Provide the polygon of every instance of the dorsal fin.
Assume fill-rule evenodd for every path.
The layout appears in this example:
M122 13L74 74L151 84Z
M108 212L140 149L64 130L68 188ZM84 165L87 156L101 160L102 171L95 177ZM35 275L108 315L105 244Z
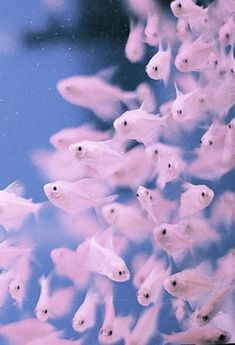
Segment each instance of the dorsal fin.
M176 93L176 97L179 97L183 95L183 93L179 90L177 85L176 82L174 84Z
M5 190L6 192L14 194L21 197L22 196L23 196L25 192L25 188L22 182L15 180L17 181L15 181L5 188Z
M110 81L116 72L118 68L118 66L109 66L111 67L104 68L97 72L96 75L98 77L106 81Z
M185 191L189 190L190 189L196 185L194 185L188 182L185 182L185 184L184 182L182 186Z

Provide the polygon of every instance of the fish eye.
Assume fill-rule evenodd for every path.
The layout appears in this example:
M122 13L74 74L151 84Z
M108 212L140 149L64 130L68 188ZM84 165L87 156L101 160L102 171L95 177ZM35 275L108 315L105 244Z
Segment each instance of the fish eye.
M177 110L177 113L181 115L182 114L182 110Z
M180 3L178 3L177 6L178 8L182 8L182 4Z
M82 149L82 147L80 145L78 148L77 146L77 151L81 151Z
M79 325L83 325L84 324L84 320L80 320L79 323Z
M228 33L227 34L226 32L225 37L227 40L230 38L230 34Z
M139 194L137 192L136 195L137 199L139 196Z
M202 140L200 138L200 144L202 144Z
M110 213L114 213L114 209L112 208L110 211Z
M231 71L231 74L234 74L234 71L232 67L230 71Z
M126 119L123 123L124 126L127 126L127 122Z
M218 60L215 60L214 63L217 67L218 64Z
M167 231L165 230L167 229L163 229L162 232L163 235L165 235Z
M202 318L203 321L208 321L208 315L203 315Z
M120 277L123 273L122 271L119 271L119 272Z
M57 189L56 185L55 187L54 185L52 189L54 190L52 191L54 191L58 190Z
M171 163L168 163L168 167L169 169L173 166L172 165Z
M155 65L154 70L157 71L158 69L157 65L156 67Z
M149 294L147 293L143 295L144 297L144 298L148 299L149 298Z
M230 124L228 126L230 130L232 127L232 125Z
M220 341L225 341L226 340L226 336L224 334L220 334L219 338L217 339Z
M44 312L42 313L47 314L48 312L48 310L46 309L42 311Z
M111 329L108 333L108 336L112 336L113 332Z
M17 290L20 290L20 285L18 285L14 288Z
M177 282L175 280L171 282L172 287L173 286L176 286L177 284Z
M183 58L183 63L187 64L188 63L188 59L186 57L184 60Z
M201 194L202 197L205 197L206 195L205 191L204 193L203 191Z
M158 155L156 154L158 154L158 150L156 149L154 152L154 154Z
M209 142L210 147L213 143L210 139Z

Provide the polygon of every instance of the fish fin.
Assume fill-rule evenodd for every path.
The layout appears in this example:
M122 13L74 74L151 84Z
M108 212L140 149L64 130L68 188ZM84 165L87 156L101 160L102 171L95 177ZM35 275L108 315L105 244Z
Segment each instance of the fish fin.
M116 72L117 72L118 66L113 65L115 66L110 66L106 68L101 69L101 70L96 73L96 76L106 81L110 81Z
M5 188L5 190L6 192L14 194L20 197L22 197L25 193L25 188L22 182L17 180L15 181Z
M177 83L176 85L176 81L174 84L176 93L176 98L182 96L183 94L178 88Z
M185 184L184 182L182 186L185 191L187 191L192 188L194 187L194 185L188 182L185 182Z

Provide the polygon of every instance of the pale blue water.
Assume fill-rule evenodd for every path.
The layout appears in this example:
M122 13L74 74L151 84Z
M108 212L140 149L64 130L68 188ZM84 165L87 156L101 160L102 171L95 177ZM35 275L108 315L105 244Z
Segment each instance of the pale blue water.
M42 5L41 1L27 0L16 1L0 0L1 17L0 31L11 35L17 42L13 46L13 51L1 52L0 57L0 155L1 159L0 178L0 189L4 188L15 180L20 180L26 185L27 197L32 197L35 202L47 201L43 191L43 186L47 181L32 163L30 157L32 152L36 149L51 149L49 142L50 135L65 127L78 126L81 122L96 121L91 113L83 109L71 105L60 97L55 87L57 80L75 74L90 74L108 65L121 65L116 82L121 81L121 85L128 89L134 89L139 81L146 79L143 66L138 64L133 66L123 58L122 45L117 42L92 39L75 40L67 39L53 39L30 45L26 44L25 33L31 31L40 31L48 26L50 15ZM76 244L63 230L53 212L53 206L45 208L43 216L44 220L37 223L31 218L19 236L29 233L36 243L35 262L25 304L22 311L9 298L5 306L0 309L0 323L4 324L28 316L32 316L40 291L37 281L42 274L47 275L53 268L49 255L52 248L62 246L66 246L76 249ZM123 284L114 283L117 313L127 314L131 312L137 318L144 309L136 300L135 293L131 281ZM70 28L74 27L79 17L79 1L66 1L66 6L58 15L60 23L67 23ZM70 322L75 311L84 297L84 292L78 293L76 302L66 317L61 320L51 322L60 329L64 329L67 336L75 339L79 336L73 331ZM159 330L166 333L179 330L179 326L170 311L169 298L166 297ZM214 259L222 255L235 244L234 232L230 232L231 236L223 239L218 247L212 246L207 253L201 252L202 256ZM235 175L234 170L216 182L210 182L206 184L213 189L217 195L226 190L235 190ZM179 139L180 144L188 150L197 145L202 132L200 128L191 136L185 136ZM96 344L98 331L102 323L103 307L98 308L98 320L94 329L88 333L85 344ZM126 258L129 264L133 255L140 250L150 251L150 244L144 242L142 246L132 246ZM180 186L177 182L166 188L166 194L173 199L179 196ZM173 96L173 85L161 94L162 101L169 99ZM158 344L158 338L154 338L149 344ZM59 279L58 284L67 284L67 280ZM162 90L161 84L156 83L158 93ZM200 182L194 178L191 183Z

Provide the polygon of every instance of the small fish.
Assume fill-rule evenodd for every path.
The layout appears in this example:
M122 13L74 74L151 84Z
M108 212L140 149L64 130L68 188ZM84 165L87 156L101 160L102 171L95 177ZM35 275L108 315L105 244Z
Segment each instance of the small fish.
M128 60L133 63L141 62L143 60L145 53L145 46L143 37L144 33L144 26L142 22L135 24L131 21L130 22L130 30L127 42L126 41L125 50L124 48L125 55Z
M186 191L185 192L181 194L180 203L180 212L182 216L188 216L196 213L203 210L204 209L208 206L209 206L212 201L214 197L214 192L209 188L205 185L196 185L189 183L185 183L183 186Z
M235 24L234 15L233 13L220 29L219 32L219 41L222 46L225 47L229 45L231 45L233 49L234 48L235 38L235 33L234 35L235 29Z
M84 140L70 145L69 149L75 158L80 164L84 166L88 166L94 170L97 171L100 177L104 178L110 174L119 166L125 163L125 158L122 154L115 150L110 147L110 141L101 142Z
M105 184L100 181L90 178L85 178L75 182L57 181L44 185L44 190L46 195L53 205L64 210L68 212L82 211L93 207L97 207L102 204L113 201L113 197L107 197L107 194L109 194L109 188Z
M110 279L117 282L124 282L130 279L130 273L127 267L125 261L121 257L117 255L113 249L111 243L111 247L104 246L99 244L94 236L90 241L89 250L89 257L90 267L91 271L93 271L106 276Z
M87 292L84 300L75 313L72 320L72 325L73 329L77 332L83 332L94 327L95 326L96 318L96 311L97 305L99 302L99 295L92 289L94 288L89 288Z
M26 199L22 197L24 193L24 187L19 181L15 181L3 190L0 190L0 224L4 226L4 227L7 232L19 228L30 214L36 215L39 211L42 206L42 203L34 204L31 199Z
M204 135L201 137L200 142L201 147L200 148L202 152L206 154L212 150L219 150L224 146L226 126L218 122L213 122Z
M161 134L162 130L165 125L164 119L156 115L150 114L143 110L144 105L138 109L127 111L114 121L113 125L117 133L123 138L128 139L132 139L144 144L145 146L153 142Z
M147 21L144 32L145 40L145 42L149 45L153 47L155 47L158 45L159 41L159 29L160 13L149 13L147 17Z
M167 86L169 79L170 75L171 57L171 49L168 43L168 46L166 50L163 50L161 43L159 43L159 49L157 53L152 57L146 66L146 72L151 79L156 80L163 80L165 87Z
M136 324L129 335L125 338L125 345L146 345L150 344L150 340L154 335L155 334L158 321L158 315L160 307L159 305L153 305L142 312Z
M164 287L167 292L175 297L179 298L185 301L189 301L190 302L199 296L208 292L215 287L215 285L212 280L202 273L200 268L194 268L192 269L186 269L180 272L176 273L172 275L163 282Z
M169 220L175 208L175 203L165 199L161 195L157 190L152 190L148 189L143 186L139 186L136 193L137 198L142 208L147 211L148 214L152 219L155 223L158 223Z
M173 13L176 17L181 19L187 22L189 22L196 19L197 18L202 16L204 12L203 8L197 6L193 0L175 0L171 2L170 6Z
M230 340L231 336L229 333L218 328L212 327L205 327L203 328L191 329L169 335L164 334L163 337L163 344L195 344L199 345L212 344L225 344Z
M50 290L50 278L42 276L39 281L40 287L41 285L41 290L39 298L35 308L35 315L38 320L45 322L49 319L54 319L61 317L68 312L71 304L74 297L74 290L70 287L58 290L51 293Z
M163 281L168 277L170 273L170 269L169 268L166 270L163 262L161 268L158 261L156 265L155 265L146 279L143 283L138 290L136 294L138 303L142 305L143 306L148 306L153 303L159 303L159 301L161 301L163 290Z
M133 286L137 289L139 289L141 285L142 285L149 275L154 267L157 265L157 262L154 254L150 255L151 256L146 257L146 255L141 254L137 254L134 259L132 263L134 272L133 282ZM161 260L159 264L161 268L162 263Z
M115 118L115 117L121 102L129 106L136 104L137 98L135 91L124 91L117 87L105 81L113 72L115 68L109 68L94 75L88 76L82 75L74 76L58 81L56 86L58 91L62 97L72 104L87 108L94 112L98 116L105 120Z
M69 148L69 146L75 142L83 140L104 141L110 139L111 135L110 131L99 131L93 128L92 126L88 125L83 125L83 126L71 128L65 128L54 134L50 137L50 142L53 147L58 150L64 150Z
M196 311L194 316L196 322L199 326L203 326L211 322L216 315L220 312L226 310L226 305L228 302L229 296L230 298L233 292L234 292L235 286L227 286L229 287L224 287L213 292L209 298L198 311Z
M172 301L173 306L176 318L178 321L179 322L181 323L182 321L186 316L186 302L178 298Z
M207 64L208 58L214 47L212 43L205 42L199 37L198 39L191 43L186 42L188 43L181 44L177 55L175 59L175 65L176 67L179 71L184 73L196 71L200 71L205 69Z

